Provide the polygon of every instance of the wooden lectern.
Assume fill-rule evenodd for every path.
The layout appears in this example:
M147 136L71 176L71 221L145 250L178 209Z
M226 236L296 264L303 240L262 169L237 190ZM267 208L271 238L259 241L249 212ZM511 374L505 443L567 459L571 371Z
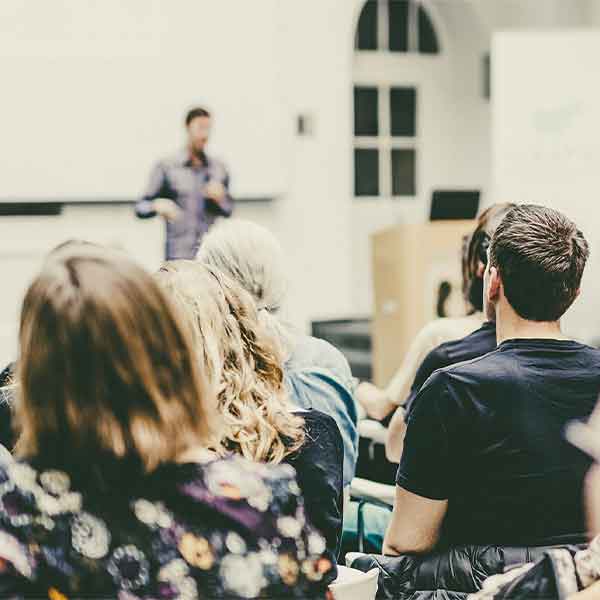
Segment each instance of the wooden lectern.
M437 311L440 286L451 287L451 294L446 304L447 316L461 316L466 313L462 296L461 253L463 235L471 233L475 226L475 220L437 221L420 224L406 224L383 230L371 235L375 308L373 327L373 369L374 381L377 385L385 386L400 365L406 351L414 337L426 323L438 317Z

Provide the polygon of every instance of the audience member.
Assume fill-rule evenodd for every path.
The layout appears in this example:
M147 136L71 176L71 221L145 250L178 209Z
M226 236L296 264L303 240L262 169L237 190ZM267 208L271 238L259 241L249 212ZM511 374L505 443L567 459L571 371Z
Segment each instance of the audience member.
M527 545L541 545L586 531L580 511L582 482L589 463L562 440L562 429L569 420L589 417L600 389L600 351L566 338L560 329L560 319L579 294L580 282L588 254L588 242L572 222L556 211L537 206L524 205L511 209L493 234L484 279L486 317L495 320L499 347L485 356L435 371L416 396L409 419L401 462L398 470L395 506L383 549L390 554L427 552L439 544L485 543ZM549 458L531 448L548 446L561 447ZM532 435L525 423L539 424Z
M496 345L494 323L485 320L483 312L483 275L485 268L487 247L494 230L506 213L513 205L505 203L491 205L479 215L474 231L463 239L462 262L463 295L468 316L438 319L427 324L415 337L400 367L384 390L366 382L361 383L357 390L357 399L371 418L382 421L394 410L398 420L393 426L403 425L403 411L397 411L398 406L405 405L406 411L422 385L435 370L491 351ZM389 461L398 462L402 447L394 443L396 436L392 436L387 450ZM461 339L473 333L463 344Z
M286 383L295 404L304 408L314 408L332 416L337 422L344 444L344 485L348 486L354 476L358 449L357 414L353 391L354 381L346 358L334 347L326 341L302 334L286 323L283 315L288 287L287 270L281 246L272 234L265 228L250 222L234 219L218 223L203 239L197 258L203 263L215 267L239 283L254 298L260 317L279 345L285 361L284 372Z
M86 247L53 254L26 293L21 316L18 377L20 390L16 409L21 431L17 447L19 461L0 469L0 597L23 598L186 598L322 597L336 570L323 553L325 542L306 522L299 490L289 467L261 465L238 457L219 459L208 449L217 433L213 394L197 364L189 336L168 300L149 274L119 254Z
M283 380L283 357L260 321L252 297L236 283L215 269L193 261L173 261L165 264L156 276L158 282L176 302L187 321L189 330L194 332L195 346L201 358L202 367L210 376L218 397L218 407L224 421L222 444L224 449L256 461L274 463L286 462L296 469L299 484L304 496L307 515L312 523L325 535L328 549L337 556L341 535L343 509L342 494L343 443L336 423L332 417L314 409L306 410L294 405Z

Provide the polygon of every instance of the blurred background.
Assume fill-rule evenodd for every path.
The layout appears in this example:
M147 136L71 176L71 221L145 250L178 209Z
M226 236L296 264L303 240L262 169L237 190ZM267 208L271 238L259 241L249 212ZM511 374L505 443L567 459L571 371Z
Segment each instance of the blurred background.
M563 210L579 224L590 241L592 253L582 296L565 321L569 334L592 342L600 333L594 309L599 295L600 86L598 79L600 50L600 0L176 0L1 0L0 17L0 365L15 357L18 314L22 293L48 250L67 238L80 238L121 246L152 270L163 258L164 227L160 219L138 220L132 212L156 160L185 143L183 116L196 103L211 109L214 128L209 151L224 160L230 171L236 216L263 224L275 233L287 254L292 291L287 313L296 326L331 339L347 353L356 376L376 379L383 384L400 361L404 344L429 318L455 312L451 299L440 309L440 291L451 297L458 285L460 238L473 211L494 202L534 202Z

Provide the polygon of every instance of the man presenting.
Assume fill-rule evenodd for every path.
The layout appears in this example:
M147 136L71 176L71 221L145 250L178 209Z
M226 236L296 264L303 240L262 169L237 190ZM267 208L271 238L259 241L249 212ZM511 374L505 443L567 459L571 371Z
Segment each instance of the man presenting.
M206 155L205 150L211 127L211 114L205 109L197 106L187 113L185 121L188 137L187 146L175 155L159 162L152 171L148 185L142 199L136 203L135 210L137 217L148 218L159 215L166 220L166 260L194 258L202 237L219 216L230 217L233 207L233 202L229 192L229 176L223 164L219 161Z

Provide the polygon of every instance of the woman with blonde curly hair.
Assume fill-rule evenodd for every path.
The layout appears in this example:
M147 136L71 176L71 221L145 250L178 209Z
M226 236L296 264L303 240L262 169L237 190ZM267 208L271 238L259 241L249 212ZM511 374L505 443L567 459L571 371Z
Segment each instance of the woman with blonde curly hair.
M284 377L287 389L295 404L306 409L316 409L335 418L344 446L344 485L348 487L354 477L358 453L357 408L354 397L355 382L347 360L339 350L324 340L309 336L291 326L286 317L290 292L289 266L286 261L283 249L272 232L256 223L239 219L228 219L217 224L203 239L197 255L197 261L219 270L240 285L252 298L259 312L260 320L279 347L283 358Z
M299 484L303 493L308 517L326 538L328 549L336 554L340 540L342 521L342 488L343 444L334 419L317 410L303 410L292 404L284 381L281 349L267 332L260 321L254 301L244 289L216 269L194 262L181 260L166 263L155 276L160 285L167 291L187 323L203 369L208 373L217 394L219 411L224 422L220 448L222 452L230 451L259 462L276 463L286 462L296 469Z

